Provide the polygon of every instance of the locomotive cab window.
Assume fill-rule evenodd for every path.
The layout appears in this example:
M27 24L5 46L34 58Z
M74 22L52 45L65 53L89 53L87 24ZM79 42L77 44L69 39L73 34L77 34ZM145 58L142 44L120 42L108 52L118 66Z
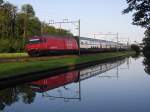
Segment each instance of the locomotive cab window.
M35 44L43 42L39 39L30 39L29 42L31 44Z

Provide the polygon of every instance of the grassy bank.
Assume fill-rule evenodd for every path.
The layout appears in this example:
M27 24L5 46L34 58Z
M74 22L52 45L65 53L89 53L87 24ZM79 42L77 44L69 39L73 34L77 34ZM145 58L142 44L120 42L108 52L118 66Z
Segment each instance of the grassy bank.
M58 68L66 66L71 66L79 64L91 62L100 60L112 58L114 57L125 56L130 55L135 53L133 52L115 52L113 53L101 53L89 55L76 56L70 57L67 58L67 57L62 58L58 57L59 58L54 58L42 61L32 61L18 62L2 63L0 65L0 78L9 77L13 76L27 73L37 71L49 70L51 69Z
M5 58L12 58L23 57L27 57L29 55L26 53L0 53L0 59Z

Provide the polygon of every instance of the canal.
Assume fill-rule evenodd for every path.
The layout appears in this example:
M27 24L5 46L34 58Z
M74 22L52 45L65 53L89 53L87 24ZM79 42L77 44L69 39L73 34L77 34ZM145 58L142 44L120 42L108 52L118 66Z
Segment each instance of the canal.
M47 77L43 79L30 81L25 83L12 86L0 90L0 112L60 112L150 112L150 85L149 66L149 61L146 60L141 56L137 57L131 57L105 63L103 63L86 68L71 71Z

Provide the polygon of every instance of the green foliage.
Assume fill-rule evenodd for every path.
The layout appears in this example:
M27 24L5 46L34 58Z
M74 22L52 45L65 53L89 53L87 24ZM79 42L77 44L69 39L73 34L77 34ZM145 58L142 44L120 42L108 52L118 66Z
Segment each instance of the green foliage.
M128 6L125 10L124 8L123 14L128 13L134 11L133 16L133 25L138 25L146 28L150 28L150 0L126 0L128 5Z
M7 38L14 37L15 24L14 26L15 22L15 17L16 11L16 7L9 3L4 3L0 9L0 18L1 16L0 21L0 38L3 37Z
M9 46L8 46L10 42L9 43L9 39L0 39L0 52L9 52Z
M45 35L59 35L63 36L68 35L69 36L73 36L73 34L71 34L68 30L62 29L56 29L55 27L51 26L47 25L49 24L43 23L42 24L42 34Z
M143 52L146 57L150 57L150 28L146 30L145 33L145 38L143 39L144 49L143 47Z
M23 42L22 41L21 43L22 39L13 39L11 40L7 38L1 38L0 41L0 53L8 52L9 53L18 52L22 52L24 50L24 46Z
M4 1L2 0L0 0L0 5L3 4Z
M29 4L24 4L21 8L22 12L26 14L34 16L35 14L33 7Z
M25 43L28 38L32 36L51 35L64 35L62 36L68 35L72 35L69 31L62 29L57 29L45 23L43 23L35 16L35 12L33 8L30 4L25 4L21 7L21 11L19 12L17 11L17 7L12 4L8 2L4 2L3 0L0 0L0 52L19 52L24 51L24 49Z
M41 35L41 23L37 17L30 17L28 22L27 29L28 34L26 35L31 36L37 36Z
M146 73L150 75L150 57L145 57L143 63L145 66L144 70L145 70Z
M136 25L146 28L145 34L145 38L143 39L144 49L143 47L143 52L145 56L150 56L150 0L126 0L128 5L128 6L125 10L124 8L123 14L128 13L134 11L133 16L133 25Z
M137 45L136 44L132 44L131 47L131 49L135 51L137 53L141 52L140 51L140 47Z

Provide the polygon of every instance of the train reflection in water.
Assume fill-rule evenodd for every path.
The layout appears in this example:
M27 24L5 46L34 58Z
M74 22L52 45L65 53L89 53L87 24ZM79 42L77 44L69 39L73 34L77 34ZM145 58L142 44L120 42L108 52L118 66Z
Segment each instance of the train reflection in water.
M54 76L44 79L36 81L30 83L30 85L33 91L36 92L41 93L43 97L47 97L53 100L60 98L65 100L63 101L68 101L72 99L76 99L81 100L81 81L85 80L86 79L90 78L94 76L98 76L102 78L103 77L114 78L118 78L118 66L126 62L126 59L121 59L123 60L120 60L112 62L104 63L94 66L85 69L79 70L77 70L65 73L55 76ZM116 73L115 75L113 74L111 75L101 74L112 69L115 68L116 68ZM129 65L129 60L127 60L127 65ZM72 90L72 88L76 88L76 90ZM125 69L127 68L122 68ZM128 66L127 67L128 69Z

